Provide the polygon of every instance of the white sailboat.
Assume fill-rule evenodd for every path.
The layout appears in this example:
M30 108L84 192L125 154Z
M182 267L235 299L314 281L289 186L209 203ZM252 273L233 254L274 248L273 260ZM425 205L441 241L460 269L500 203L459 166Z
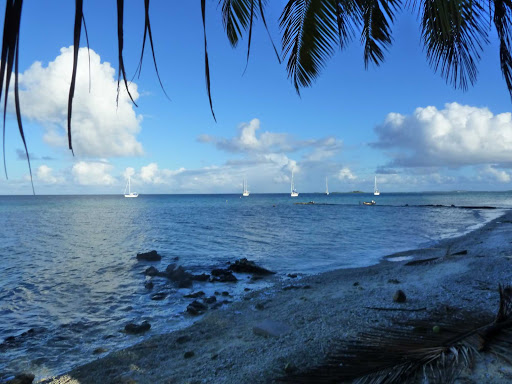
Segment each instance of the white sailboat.
M380 192L377 187L376 177L375 175L374 188L374 194L375 196L379 196L380 194Z
M294 185L293 170L292 170L291 187L291 197L298 197L299 193L296 190Z
M248 190L247 180L244 177L243 188L243 192L242 196L247 197L251 194L250 193Z
M328 180L326 176L326 190L325 194L328 195L329 195L328 186Z
M138 193L134 192L131 192L131 187L130 176L128 176L128 178L127 185L126 185L124 193L124 197L134 198L138 197ZM128 190L128 194L127 192Z

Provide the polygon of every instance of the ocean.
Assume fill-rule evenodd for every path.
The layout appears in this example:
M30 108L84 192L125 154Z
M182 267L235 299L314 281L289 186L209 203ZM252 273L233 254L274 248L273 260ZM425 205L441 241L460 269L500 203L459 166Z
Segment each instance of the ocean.
M195 320L183 312L192 300L183 298L184 294L199 290L211 295L216 291L228 291L232 300L238 300L246 288L257 289L268 285L267 280L253 281L240 273L238 283L194 282L194 288L177 288L165 278L154 278L154 289L148 290L144 285L148 278L142 273L150 264L162 270L175 260L193 273L208 273L214 268L225 268L227 263L245 257L285 278L288 273L313 274L337 268L350 268L372 265L390 253L432 245L444 238L459 236L481 226L512 206L512 192L452 192L448 193L385 193L376 197L371 194L303 194L293 199L287 194L252 194L244 199L239 195L141 195L135 200L113 195L87 196L0 196L0 255L2 259L0 280L0 382L18 372L32 372L40 379L58 374L97 358L93 351L100 347L110 352L133 344L153 335L179 329ZM140 337L121 332L128 322L147 320L153 325L150 331ZM135 254L154 249L163 256L160 262L138 262ZM164 300L154 301L149 297L158 291L168 295ZM499 209L462 209L457 206L493 206ZM361 201L377 200L375 206L364 206ZM293 204L310 201L317 203L313 205Z

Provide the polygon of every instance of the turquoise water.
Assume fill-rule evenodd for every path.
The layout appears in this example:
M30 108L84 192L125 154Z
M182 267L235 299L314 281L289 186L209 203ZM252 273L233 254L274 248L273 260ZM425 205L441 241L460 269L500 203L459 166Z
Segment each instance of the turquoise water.
M389 253L432 244L441 239L460 235L487 222L512 206L512 193L508 192L387 194L378 197L368 194L303 194L293 199L284 194L252 195L246 199L236 195L142 195L135 200L116 196L0 196L0 253L3 261L0 273L0 341L33 329L29 335L17 337L16 344L0 346L0 380L18 371L32 371L40 378L50 376L96 358L91 352L100 346L111 351L134 343L152 335L177 329L193 321L182 313L190 301L182 295L200 289L210 294L227 289L236 299L246 287L257 288L266 283L248 284L246 276L239 276L244 282L233 284L196 283L193 289L178 289L164 279L155 279L155 288L150 292L144 288L145 277L142 273L149 264L137 262L135 253L156 249L164 258L154 266L162 270L178 256L178 263L195 273L209 272L212 268L225 267L227 262L246 257L284 276L289 272L309 274L336 268L346 268L371 265ZM130 336L120 332L128 321L150 320L153 329L145 336ZM491 205L501 209L489 210L420 206L437 204L462 206ZM170 294L164 301L150 301L150 293L163 292ZM297 205L293 203L310 201L327 205ZM363 206L361 201L377 200L376 206Z

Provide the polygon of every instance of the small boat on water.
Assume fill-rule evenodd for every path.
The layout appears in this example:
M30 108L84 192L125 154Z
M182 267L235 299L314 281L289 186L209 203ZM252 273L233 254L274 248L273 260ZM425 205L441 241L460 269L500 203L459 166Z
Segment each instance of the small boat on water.
M242 196L247 197L251 194L250 193L248 190L247 180L244 177L243 188L243 192Z
M376 177L375 175L374 184L374 194L375 196L379 196L380 194L380 192L377 187Z
M298 197L299 193L296 190L294 185L293 170L292 170L291 187L291 197Z
M329 195L328 184L328 180L326 176L326 190L325 195Z
M369 202L363 201L363 205L374 205L377 203L373 200L372 200Z
M124 197L133 198L134 198L138 197L138 193L134 192L131 192L131 188L130 177L129 175L128 178L127 185L126 185L124 193ZM128 190L128 194L127 192Z

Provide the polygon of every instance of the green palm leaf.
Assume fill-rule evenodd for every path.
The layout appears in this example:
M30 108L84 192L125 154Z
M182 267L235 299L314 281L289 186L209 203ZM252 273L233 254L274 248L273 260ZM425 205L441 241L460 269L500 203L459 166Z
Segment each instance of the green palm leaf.
M254 7L253 0L220 0L218 4L222 4L222 19L223 25L230 43L234 47L236 47L243 34L252 23L253 7Z
M338 30L335 1L327 0L289 0L284 9L280 19L280 26L283 31L282 43L283 49L283 58L289 55L287 66L288 77L291 78L296 90L300 95L300 88L310 86L325 64L325 61L334 53L334 48L338 43L337 36Z
M468 83L473 85L477 77L477 65L483 45L487 43L488 14L481 1L469 0L424 0L422 6L422 36L428 60L433 68L437 71L440 66L441 74L445 80L456 88L467 89Z
M509 0L494 0L494 15L493 19L500 42L500 47L499 51L501 70L510 94L512 98L512 57L510 53L511 47L511 36L512 2Z
M119 62L118 75L118 84L117 101L118 103L120 88L120 80L122 76L126 90L133 104L137 107L137 105L134 100L129 90L126 74L123 57L124 35L124 24L123 26L124 18L124 0L117 0L117 17L118 27L117 31L118 35L118 58Z

